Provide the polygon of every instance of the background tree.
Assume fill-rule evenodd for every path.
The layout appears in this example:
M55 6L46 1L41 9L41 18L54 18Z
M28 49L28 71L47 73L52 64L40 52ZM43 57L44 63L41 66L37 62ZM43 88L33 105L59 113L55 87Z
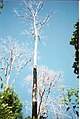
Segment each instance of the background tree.
M34 41L34 50L33 63L34 61L33 68L33 81L32 96L32 118L37 118L37 54L38 42L41 38L40 39L40 34L41 30L46 22L49 20L50 15L47 15L43 21L40 17L39 19L39 13L43 7L44 2L42 1L38 1L32 0L34 1L28 0L30 1L26 0L23 0L23 2L25 6L25 7L24 11L18 12L20 11L16 10L15 11L18 16L19 17L24 19L24 21L30 21L28 22L29 26L29 30L25 30L25 33L33 37ZM31 29L30 27L31 25Z
M64 90L64 86L62 86L63 81L63 77L62 79L63 75L62 72L58 71L49 70L47 67L43 66L39 67L38 68L38 73L37 77L38 76L37 80L38 86L38 106L37 110L38 114L37 112L38 116L37 114L38 119L43 118L49 116L50 112L52 114L52 118L53 117L56 119L57 115L58 114L61 118L61 114L63 117L63 115L67 116L62 112L62 106L61 101L63 98ZM31 87L32 78L33 77L29 76L24 80L24 85L26 85L27 89L28 92L31 93L31 91L29 87Z
M75 49L75 60L72 67L74 68L74 72L77 76L78 79L79 77L79 22L80 21L76 22L75 27L74 25L75 31L73 33L72 37L70 41L70 45L73 45Z
M3 0L0 0L0 9L2 9L4 7ZM0 13L1 15L1 11Z
M24 50L25 45L23 44L19 44L16 40L11 38L11 37L6 38L8 39L0 39L0 75L1 87L7 88L9 85L13 85L18 76L21 72L24 67L31 61L30 55L31 51L30 53L29 51L26 47ZM26 42L25 43L26 45ZM27 45L26 46L27 48ZM12 84L9 84L10 83Z
M68 89L65 96L64 101L66 108L66 112L70 115L71 115L73 119L78 118L79 118L79 89L71 88L69 89ZM77 76L78 79L79 77L79 22L80 21L76 22L75 27L74 25L75 31L74 30L73 35L70 41L70 45L73 45L75 49L75 60L72 67L74 68L74 72Z
M18 96L14 91L12 88L8 87L7 89L2 91L1 93L0 91L0 119L23 119L22 112L21 112L23 107L22 103L20 101Z

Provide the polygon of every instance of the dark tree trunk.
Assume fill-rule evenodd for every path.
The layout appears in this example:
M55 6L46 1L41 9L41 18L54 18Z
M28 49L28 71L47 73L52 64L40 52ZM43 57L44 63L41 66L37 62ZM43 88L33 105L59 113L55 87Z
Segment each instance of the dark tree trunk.
M33 83L32 96L32 119L37 119L37 68L33 68Z

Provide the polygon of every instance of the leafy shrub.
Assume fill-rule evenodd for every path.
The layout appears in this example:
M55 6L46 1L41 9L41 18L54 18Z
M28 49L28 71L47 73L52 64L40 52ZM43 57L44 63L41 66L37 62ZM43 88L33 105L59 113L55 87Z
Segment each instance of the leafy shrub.
M23 107L21 102L20 101L18 96L14 91L12 88L8 87L8 88L4 90L4 91L0 93L0 119L23 119L22 113L21 110L22 112L22 107Z

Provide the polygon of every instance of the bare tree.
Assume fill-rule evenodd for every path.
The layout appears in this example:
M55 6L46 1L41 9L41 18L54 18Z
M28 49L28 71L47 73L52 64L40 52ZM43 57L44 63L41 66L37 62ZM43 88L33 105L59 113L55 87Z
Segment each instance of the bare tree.
M38 96L37 94L38 100L37 98L38 102L37 115L38 119L40 119L41 115L43 118L47 114L47 111L49 111L54 114L55 118L56 119L57 113L61 112L62 107L61 100L63 99L64 87L62 84L63 84L63 76L62 72L58 71L49 70L47 67L43 66L39 67L38 68L38 75L37 79L38 87ZM32 80L31 76L28 76L24 81L24 85L27 85L27 89L28 88L30 87ZM30 92L32 92L28 89L26 90Z
M0 39L0 79L3 85L4 83L6 88L9 86L9 82L12 75L12 81L11 85L13 85L15 81L17 78L17 77L20 73L23 68L31 61L30 54L31 52L27 49L25 48L24 50L24 45L20 44L18 44L20 43L15 40L17 39L11 39L13 38L9 37L6 39Z
M40 32L43 27L48 20L49 20L50 14L46 16L44 20L40 18L39 17L39 13L43 7L44 3L44 2L40 0L41 1L36 0L38 1L34 0L32 1L30 0L23 0L23 2L25 6L25 10L20 12L17 10L15 10L15 11L18 16L19 17L24 19L24 21L29 21L28 24L30 21L31 29L29 25L30 31L30 33L28 29L27 32L25 29L25 33L33 36L34 42L34 54L33 58L34 56L33 60L34 58L33 73L33 82L32 97L32 118L37 118L37 54L38 42L40 39Z

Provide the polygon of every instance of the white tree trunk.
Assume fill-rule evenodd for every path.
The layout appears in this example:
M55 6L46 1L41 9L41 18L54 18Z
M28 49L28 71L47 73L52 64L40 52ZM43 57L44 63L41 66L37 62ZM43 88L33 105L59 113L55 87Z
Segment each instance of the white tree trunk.
M34 47L34 68L37 68L37 53L38 41L38 35L36 25L36 19L34 15L34 38L35 42Z

